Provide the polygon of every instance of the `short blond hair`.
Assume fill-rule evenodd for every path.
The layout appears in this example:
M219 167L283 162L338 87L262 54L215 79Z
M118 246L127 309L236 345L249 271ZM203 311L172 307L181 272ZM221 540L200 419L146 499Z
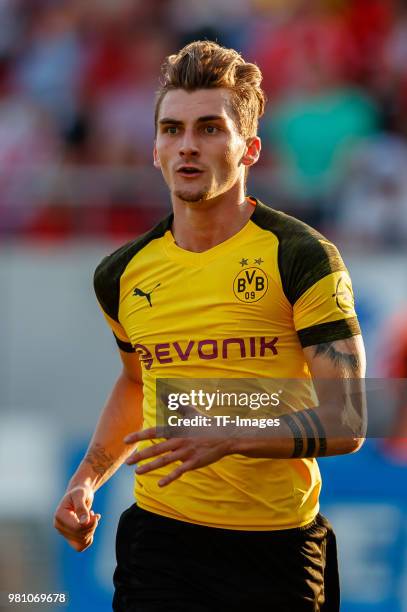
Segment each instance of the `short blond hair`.
M162 84L157 93L155 108L155 125L157 130L159 112L162 101L168 91L179 89L190 91L201 89L224 88L231 92L230 101L231 110L237 127L241 135L246 139L257 135L258 121L264 112L266 100L265 94L261 88L262 74L257 65L246 62L236 50L223 47L214 42L206 41L196 41L187 45L176 54L168 56L162 64Z

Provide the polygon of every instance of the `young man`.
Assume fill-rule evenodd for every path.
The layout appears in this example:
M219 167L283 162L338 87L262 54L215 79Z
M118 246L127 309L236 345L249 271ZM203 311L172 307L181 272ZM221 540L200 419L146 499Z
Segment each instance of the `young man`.
M173 213L149 232L104 259L94 273L97 299L117 341L124 368L103 411L88 450L55 514L55 526L79 552L91 545L100 516L91 510L94 492L125 462L137 465L135 491L137 503L123 513L118 527L114 611L156 611L269 610L288 612L339 610L339 592L334 534L328 522L319 513L318 499L321 483L315 456L356 452L363 440L363 409L358 405L347 414L343 405L333 402L326 378L344 383L364 377L365 355L355 312L349 276L336 248L312 228L245 195L246 171L257 161L261 150L256 126L265 106L260 70L237 53L210 42L194 42L166 60L163 67L164 81L157 97L154 165L161 170L171 195ZM313 411L303 400L300 412L284 408L277 436L171 437L163 440L156 429L156 380L162 378L279 378L308 380L312 377L317 383L320 406Z

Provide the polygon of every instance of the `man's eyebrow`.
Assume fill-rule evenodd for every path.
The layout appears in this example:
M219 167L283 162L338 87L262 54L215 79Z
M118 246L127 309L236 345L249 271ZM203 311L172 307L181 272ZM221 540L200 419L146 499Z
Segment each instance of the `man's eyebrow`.
M178 120L168 117L161 119L158 122L160 125L167 124L181 125L183 122L179 120Z
M223 116L219 115L208 115L200 117L197 120L197 122L204 122L220 120L224 121L225 118Z
M200 117L196 120L198 124L199 123L204 123L206 122L219 120L224 121L225 117L221 115L207 115L205 116ZM174 125L182 125L183 121L168 117L166 117L161 119L157 122L161 125L165 125L169 124Z

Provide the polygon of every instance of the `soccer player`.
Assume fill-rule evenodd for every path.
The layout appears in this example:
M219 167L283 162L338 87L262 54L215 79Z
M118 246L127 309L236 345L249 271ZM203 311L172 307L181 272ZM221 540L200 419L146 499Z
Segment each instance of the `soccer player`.
M259 159L261 144L256 129L265 104L259 67L245 61L236 51L203 41L191 43L163 63L163 82L156 101L154 163L161 171L170 191L173 212L153 229L104 258L94 274L97 299L118 344L123 369L104 408L87 451L55 513L55 527L78 552L91 545L100 516L92 511L94 493L123 463L136 464L135 504L123 513L118 526L113 608L121 612L243 610L290 612L340 610L335 537L329 522L319 514L320 475L315 457L355 452L363 443L363 409L353 404L350 415L333 399L329 379L345 384L364 377L365 361L363 345L355 313L350 277L335 246L306 224L245 195L247 170ZM278 436L161 437L156 427L156 380L163 378L269 378L315 380L319 406L298 397L301 410L283 407Z

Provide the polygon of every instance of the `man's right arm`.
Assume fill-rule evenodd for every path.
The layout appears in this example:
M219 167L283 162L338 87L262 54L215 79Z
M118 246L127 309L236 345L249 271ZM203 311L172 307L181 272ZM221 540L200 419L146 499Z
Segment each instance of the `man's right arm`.
M141 429L143 421L142 406L143 396L141 370L138 354L120 351L123 367L123 371L117 380L102 412L86 453L78 468L68 484L66 492L55 513L54 526L76 551L82 551L92 544L94 532L101 517L91 510L94 494L116 471L124 462L134 448L123 443L123 439L127 434Z

